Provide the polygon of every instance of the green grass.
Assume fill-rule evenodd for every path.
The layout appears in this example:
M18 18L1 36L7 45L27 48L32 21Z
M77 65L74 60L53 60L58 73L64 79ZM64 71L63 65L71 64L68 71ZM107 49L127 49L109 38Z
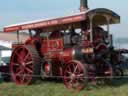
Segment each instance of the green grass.
M52 81L53 82L45 82L47 81L37 82L36 84L28 86L18 86L13 83L1 83L0 86L0 96L128 96L128 78L127 80L125 79L118 79L120 80L115 80L112 85L96 86L89 86L87 87L83 90L79 92L77 92L69 90L64 87L63 83L56 83Z

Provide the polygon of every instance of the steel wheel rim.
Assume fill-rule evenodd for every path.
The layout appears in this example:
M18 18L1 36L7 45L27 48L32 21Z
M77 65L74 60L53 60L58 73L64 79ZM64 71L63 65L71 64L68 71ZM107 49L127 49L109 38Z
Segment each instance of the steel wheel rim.
M33 69L33 65L32 56L27 49L27 48L20 46L22 47L19 47L15 49L11 58L11 72L13 80L17 83L15 84L22 84L26 85L30 84L30 83L32 79Z

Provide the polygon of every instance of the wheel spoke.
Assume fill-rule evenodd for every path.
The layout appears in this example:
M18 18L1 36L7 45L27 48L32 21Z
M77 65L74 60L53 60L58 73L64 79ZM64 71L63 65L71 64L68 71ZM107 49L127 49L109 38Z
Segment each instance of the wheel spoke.
M73 79L69 79L71 80L68 82L72 84L73 83Z
M70 76L72 73L73 72L66 71L66 74L67 72Z
M21 70L17 72L16 75L17 76L21 76L23 72L22 70Z
M25 63L25 65L29 65L33 63L33 61L28 61L30 62Z
M17 63L13 63L14 66L19 66L21 65Z
M31 72L29 73L33 73L34 72L30 69L26 67L26 71Z
M77 68L75 70L75 74L79 74L83 73L83 69L79 66L77 64Z
M17 69L16 67L15 73L18 73L22 71L20 67L18 67Z
M29 63L29 66L26 66L32 70L33 68L32 64L31 67Z
M22 71L21 69L17 74L17 75L21 75Z
M26 61L30 55L28 52L24 59L24 62L26 62Z
M78 66L76 64L76 66L73 73L76 73Z
M78 74L77 77L81 77L85 75L82 73L83 74Z
M23 84L24 84L25 76L25 74L21 74L20 78L20 82Z
M22 61L22 58L18 52L15 53L18 59L18 63L19 63ZM19 62L19 61L20 61L20 62Z
M77 64L75 66L75 63L72 64L74 70L76 68Z
M23 77L22 81L23 79L23 83L26 77L26 74L23 74L23 75L22 79Z

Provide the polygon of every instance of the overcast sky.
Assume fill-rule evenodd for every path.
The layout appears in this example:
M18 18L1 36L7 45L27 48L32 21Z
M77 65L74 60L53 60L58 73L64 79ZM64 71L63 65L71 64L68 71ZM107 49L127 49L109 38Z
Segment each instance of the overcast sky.
M23 21L28 21L45 18L60 16L66 15L76 11L79 9L79 5L80 0L1 0L0 3L0 29L2 30L4 26L16 23L25 22ZM88 0L90 9L95 8L108 8L118 13L121 17L121 24L119 25L115 25L115 26L111 28L113 33L115 34L115 37L128 37L127 32L128 34L128 13L127 8L128 10L127 3L128 5L128 0Z

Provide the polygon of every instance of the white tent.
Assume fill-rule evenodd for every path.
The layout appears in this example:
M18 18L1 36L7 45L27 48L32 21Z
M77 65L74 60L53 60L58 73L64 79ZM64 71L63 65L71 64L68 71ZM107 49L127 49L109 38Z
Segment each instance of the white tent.
M0 64L1 66L2 56L2 51L6 51L4 50L8 51L11 50L11 49L4 46L0 45Z

